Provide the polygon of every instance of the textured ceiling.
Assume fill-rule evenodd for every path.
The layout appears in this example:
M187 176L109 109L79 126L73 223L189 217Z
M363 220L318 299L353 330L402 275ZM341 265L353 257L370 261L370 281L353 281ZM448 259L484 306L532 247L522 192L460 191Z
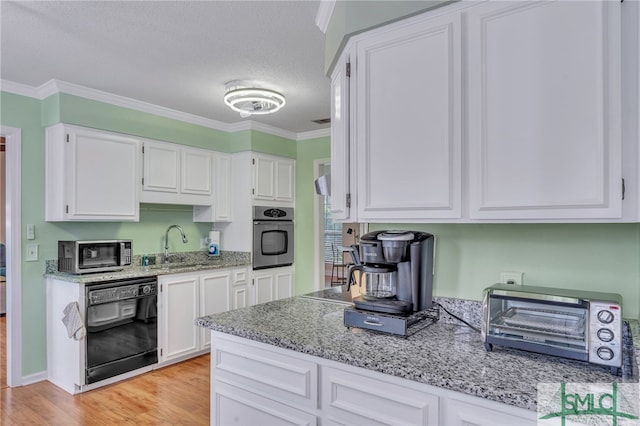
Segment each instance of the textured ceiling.
M284 93L287 105L275 114L250 117L255 121L295 133L328 128L310 121L330 117L329 80L324 74L324 36L314 23L320 1L78 1L12 2L2 0L0 4L1 43L0 74L1 79L37 87L53 79L91 88L230 124L245 121L222 102L226 81L243 80Z

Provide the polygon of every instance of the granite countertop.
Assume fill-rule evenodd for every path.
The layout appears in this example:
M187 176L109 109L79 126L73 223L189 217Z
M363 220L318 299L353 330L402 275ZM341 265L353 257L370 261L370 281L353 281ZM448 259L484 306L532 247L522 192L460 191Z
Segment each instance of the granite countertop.
M609 368L587 363L500 347L490 352L486 352L479 333L466 326L449 323L443 319L406 338L354 328L348 328L343 325L344 304L301 297L296 297L198 318L195 324L209 329L374 371L531 410L536 410L537 383L614 382L638 382L636 363L632 373L624 372L625 377L612 376ZM639 331L636 320L632 325L633 333Z
M156 264L145 267L141 266L141 256L135 256L132 262L133 266L126 267L119 271L90 273L86 274L74 274L57 271L57 261L47 261L45 277L66 281L82 283L90 283L121 279L182 273L251 265L251 257L249 252L221 251L220 256L210 257L203 251L173 254L173 258L168 264Z

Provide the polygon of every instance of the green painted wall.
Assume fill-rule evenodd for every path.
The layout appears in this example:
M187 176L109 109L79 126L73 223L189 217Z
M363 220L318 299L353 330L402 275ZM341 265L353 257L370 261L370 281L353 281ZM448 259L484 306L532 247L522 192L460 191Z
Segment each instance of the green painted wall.
M406 1L402 0L384 1L357 1L337 0L325 34L325 72L330 73L339 54L351 36L393 21L405 18L453 2L452 0L414 0Z
M296 174L296 199L295 222L295 272L296 294L302 294L314 291L313 283L314 269L314 204L315 192L313 162L318 159L328 159L330 155L330 137L321 138L299 141L297 145Z
M387 224L370 225L370 230L391 229L408 229L429 232L436 236L436 255L434 285L434 294L438 296L480 300L483 288L500 281L500 271L524 271L524 284L619 293L623 296L623 309L625 318L638 318L640 314L640 224L433 224L429 225Z

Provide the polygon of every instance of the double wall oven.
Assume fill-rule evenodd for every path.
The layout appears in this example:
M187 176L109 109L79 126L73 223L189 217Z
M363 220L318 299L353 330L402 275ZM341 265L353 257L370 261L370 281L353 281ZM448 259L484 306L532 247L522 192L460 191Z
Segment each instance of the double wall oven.
M253 270L293 265L294 260L294 209L287 207L274 207L254 206L253 219Z
M154 276L103 282L85 285L85 299L86 350L85 384L90 384L144 367L158 363L157 338L157 278Z

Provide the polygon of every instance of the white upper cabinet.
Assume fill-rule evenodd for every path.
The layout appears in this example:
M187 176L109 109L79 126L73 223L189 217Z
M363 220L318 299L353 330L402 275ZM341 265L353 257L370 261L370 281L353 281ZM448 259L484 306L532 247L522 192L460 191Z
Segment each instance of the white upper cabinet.
M427 218L460 218L461 212L461 66L460 15L454 14L395 27L363 39L357 46L357 105L356 114L357 128L358 220L365 221L394 219L403 220L423 220Z
M334 220L347 221L351 220L351 197L356 195L351 193L350 182L350 173L355 170L350 165L351 155L350 151L352 146L350 138L350 92L351 52L350 47L346 47L331 76L331 200L332 216Z
M45 215L47 221L139 221L140 142L137 138L62 124L58 124L46 129L46 162Z
M252 158L253 172L253 197L254 201L275 201L285 203L293 203L295 198L295 160L291 159L263 154L254 154Z
M143 188L141 198L141 202L196 205L211 205L213 178L212 172L213 152L207 150L187 147L177 144L147 140L144 143L143 166Z
M626 93L628 105L637 102L635 66L639 52L632 42L622 45L621 31L633 38L635 29L621 20L621 2L514 1L486 2L461 1L354 36L338 61L332 76L332 196L334 220L368 222L577 222L610 222L636 220L637 189L637 141L630 130L623 142L623 123L631 130L638 116L622 114L622 93ZM627 176L627 205L623 205L623 171ZM622 74L622 48L630 71ZM345 77L346 61L351 62L351 77Z
M468 81L469 214L472 219L619 219L622 213L621 100L620 2L557 2L490 2L467 11Z

